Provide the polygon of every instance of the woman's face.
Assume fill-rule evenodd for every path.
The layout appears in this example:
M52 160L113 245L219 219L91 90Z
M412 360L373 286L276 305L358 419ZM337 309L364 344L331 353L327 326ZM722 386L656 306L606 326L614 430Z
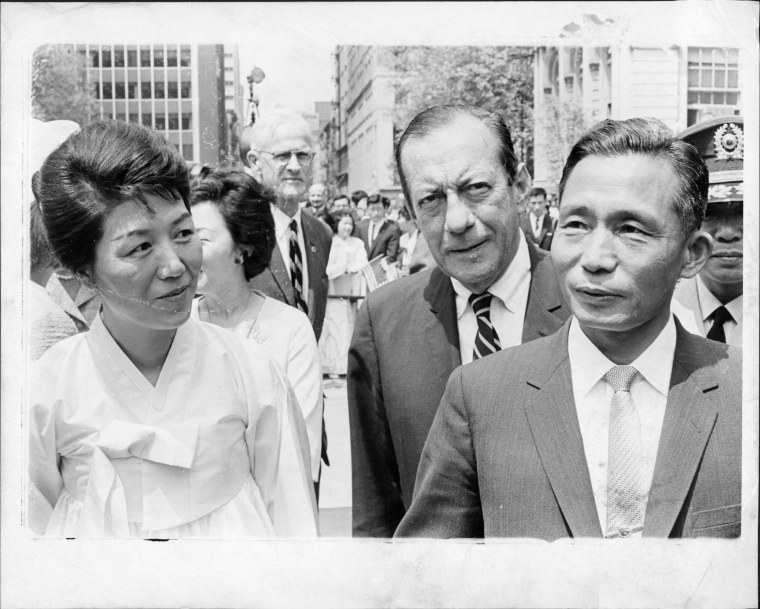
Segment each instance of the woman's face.
M341 239L345 239L350 236L353 229L353 221L350 216L343 216L340 220L338 224L338 235Z
M89 274L102 299L104 323L117 338L121 332L133 333L141 329L167 330L175 329L189 318L202 258L201 246L191 217L181 199L168 200L155 195L147 195L150 210L138 201L125 202L112 209L104 219L102 236L95 246L94 260Z
M203 260L198 285L198 292L218 296L224 294L224 287L233 279L239 279L245 281L242 264L236 264L235 259L240 257L240 251L227 228L222 215L215 204L208 202L204 202L192 206L193 219L196 226L203 250Z

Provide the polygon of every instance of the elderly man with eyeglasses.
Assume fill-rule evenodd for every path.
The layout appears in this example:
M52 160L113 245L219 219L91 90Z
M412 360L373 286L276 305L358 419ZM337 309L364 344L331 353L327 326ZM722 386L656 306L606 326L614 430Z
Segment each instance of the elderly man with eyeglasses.
M248 172L259 182L273 191L276 200L272 206L277 244L273 251L269 266L261 273L250 280L251 286L267 295L298 308L308 315L318 341L321 334L327 301L328 281L326 271L332 240L332 231L323 221L312 215L301 211L300 202L305 199L312 182L312 163L315 152L312 145L311 128L302 115L293 110L279 109L261 116L253 125L242 130L240 146L241 158ZM326 438L323 424L322 459L329 465L326 452ZM318 491L318 478L314 486Z

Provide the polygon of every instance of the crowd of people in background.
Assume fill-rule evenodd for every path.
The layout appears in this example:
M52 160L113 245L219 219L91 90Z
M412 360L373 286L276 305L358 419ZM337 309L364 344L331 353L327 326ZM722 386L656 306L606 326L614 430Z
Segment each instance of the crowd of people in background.
M714 121L676 136L656 119L606 120L587 131L570 152L556 193L533 185L526 165L517 157L503 116L468 106L436 106L414 116L395 146L402 195L334 191L313 180L315 147L308 123L295 111L280 109L260 117L240 133L240 168L187 164L173 147L148 127L116 121L36 123L30 216L29 347L30 356L28 525L36 534L62 537L223 538L319 535L318 507L322 470L330 464L324 414L324 383L346 378L351 441L353 535L377 537L683 537L738 537L741 511L742 157L739 118Z

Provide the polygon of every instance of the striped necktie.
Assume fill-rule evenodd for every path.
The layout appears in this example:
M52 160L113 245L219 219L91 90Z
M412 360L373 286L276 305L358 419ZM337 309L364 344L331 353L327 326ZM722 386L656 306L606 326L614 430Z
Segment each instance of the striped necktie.
M606 533L607 538L626 537L635 532L642 530L644 522L644 507L642 483L641 440L640 422L637 409L630 393L630 386L638 374L637 369L631 366L615 366L606 373L605 378L614 390L610 408L609 425Z
M488 291L481 294L470 294L469 301L477 318L477 332L474 343L473 356L473 361L499 351L501 349L499 337L490 319L490 313L491 303L493 296Z
M308 308L303 296L303 274L302 257L300 248L298 242L298 225L294 218L290 224L291 233L290 234L290 265L291 281L293 286L296 305L298 309L308 314Z

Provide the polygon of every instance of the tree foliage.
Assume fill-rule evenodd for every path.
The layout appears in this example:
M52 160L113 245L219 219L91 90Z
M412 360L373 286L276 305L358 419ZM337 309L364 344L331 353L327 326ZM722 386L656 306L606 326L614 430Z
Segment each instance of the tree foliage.
M555 96L547 96L544 105L544 110L541 116L537 117L537 128L543 130L543 139L550 175L553 181L558 183L567 157L572 147L580 138L589 126L579 97L573 97L561 102Z
M33 117L43 121L60 120L73 120L81 125L89 122L97 112L97 102L87 83L87 59L78 54L73 45L45 45L36 49L33 58L32 91Z
M526 163L531 174L533 167L533 53L532 48L482 46L410 47L389 47L385 57L386 66L392 71L396 98L394 122L402 131L416 113L434 105L456 103L477 106L501 114L510 129L518 158Z

